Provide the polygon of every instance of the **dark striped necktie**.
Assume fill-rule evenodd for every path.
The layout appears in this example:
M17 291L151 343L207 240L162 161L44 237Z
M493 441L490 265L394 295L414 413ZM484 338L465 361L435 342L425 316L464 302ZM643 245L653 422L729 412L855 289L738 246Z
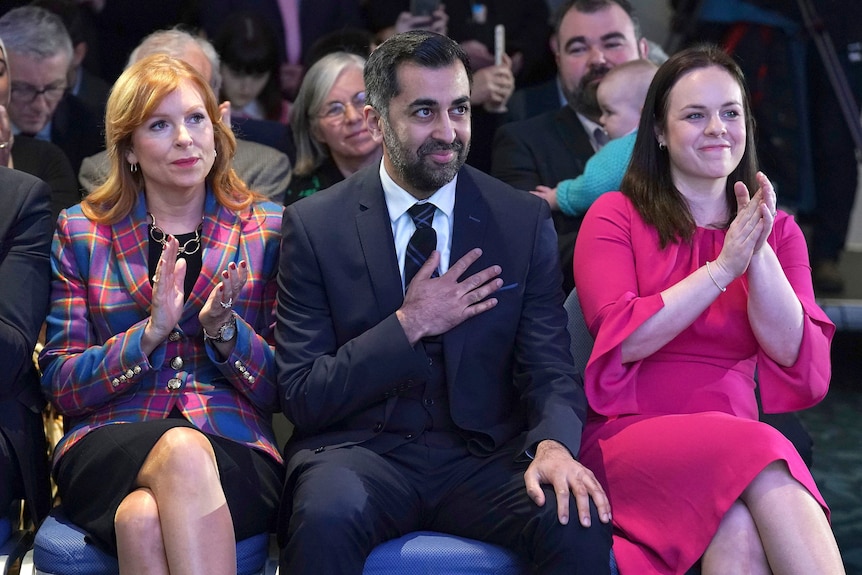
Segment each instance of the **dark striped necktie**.
M415 275L436 247L436 233L432 226L433 218L437 207L430 202L414 204L408 211L414 222L416 229L409 241L406 250L404 267L405 289L409 284Z

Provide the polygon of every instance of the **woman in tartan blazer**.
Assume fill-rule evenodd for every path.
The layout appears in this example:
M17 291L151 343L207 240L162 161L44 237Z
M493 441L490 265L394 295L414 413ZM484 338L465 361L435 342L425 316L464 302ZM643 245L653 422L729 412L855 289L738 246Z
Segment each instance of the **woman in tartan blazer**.
M106 142L112 165L109 179L79 205L60 213L52 249L52 291L46 345L40 359L45 394L65 417L68 432L56 449L54 470L64 507L71 520L87 530L97 544L118 557L122 573L235 573L235 541L269 530L274 520L284 471L269 420L278 406L272 337L282 208L249 191L230 166L236 143L205 80L185 62L157 54L130 66L113 87L106 114Z

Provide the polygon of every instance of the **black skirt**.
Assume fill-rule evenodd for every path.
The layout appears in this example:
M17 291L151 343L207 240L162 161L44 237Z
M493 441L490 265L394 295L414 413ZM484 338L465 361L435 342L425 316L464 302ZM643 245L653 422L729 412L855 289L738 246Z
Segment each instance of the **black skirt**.
M56 471L56 480L63 507L69 519L89 533L91 542L112 555L117 556L114 516L122 500L135 489L138 473L154 445L167 430L176 427L196 428L185 419L170 418L164 420L106 425L90 432L62 456ZM283 466L266 454L239 443L215 435L205 434L212 445L216 457L221 482L230 511L237 542L261 533L274 531L284 474Z

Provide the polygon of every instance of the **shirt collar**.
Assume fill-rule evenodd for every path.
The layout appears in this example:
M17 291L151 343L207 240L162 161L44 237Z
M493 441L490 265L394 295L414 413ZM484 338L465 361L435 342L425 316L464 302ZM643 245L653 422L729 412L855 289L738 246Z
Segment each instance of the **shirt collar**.
M408 192L395 183L386 170L382 159L381 161L379 171L385 199L391 222L394 222L405 214L418 200ZM457 179L457 173L455 178L440 188L425 201L434 203L437 208L451 218L454 210L455 194Z
M599 124L591 120L579 112L576 112L579 120L587 133L594 150L598 150L602 144L596 141L594 133L597 128L603 131L603 127Z

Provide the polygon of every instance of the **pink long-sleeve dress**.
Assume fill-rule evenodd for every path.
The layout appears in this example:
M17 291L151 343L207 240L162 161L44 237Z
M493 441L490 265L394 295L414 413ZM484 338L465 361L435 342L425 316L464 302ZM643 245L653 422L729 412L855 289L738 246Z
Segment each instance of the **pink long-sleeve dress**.
M800 229L791 216L779 211L769 241L801 303L804 316L804 332L797 362L791 367L781 367L763 352L754 336L746 314L748 287L746 275L736 279L693 323L653 355L642 360L623 364L620 345L633 331L664 306L660 292L680 281L720 254L727 230L697 228L691 243L673 243L661 250L656 230L645 223L629 200L619 191L602 195L588 212L580 230L574 256L574 277L586 322L596 341L584 377L590 411L579 460L594 472L607 490L613 510L614 552L622 574L683 574L698 561L713 537L724 514L759 472L773 461L784 461L792 474L829 513L809 471L790 442L772 427L759 422L754 388L759 387L763 410L772 413L800 410L816 404L827 392L830 375L830 346L835 327L815 302L805 241Z

